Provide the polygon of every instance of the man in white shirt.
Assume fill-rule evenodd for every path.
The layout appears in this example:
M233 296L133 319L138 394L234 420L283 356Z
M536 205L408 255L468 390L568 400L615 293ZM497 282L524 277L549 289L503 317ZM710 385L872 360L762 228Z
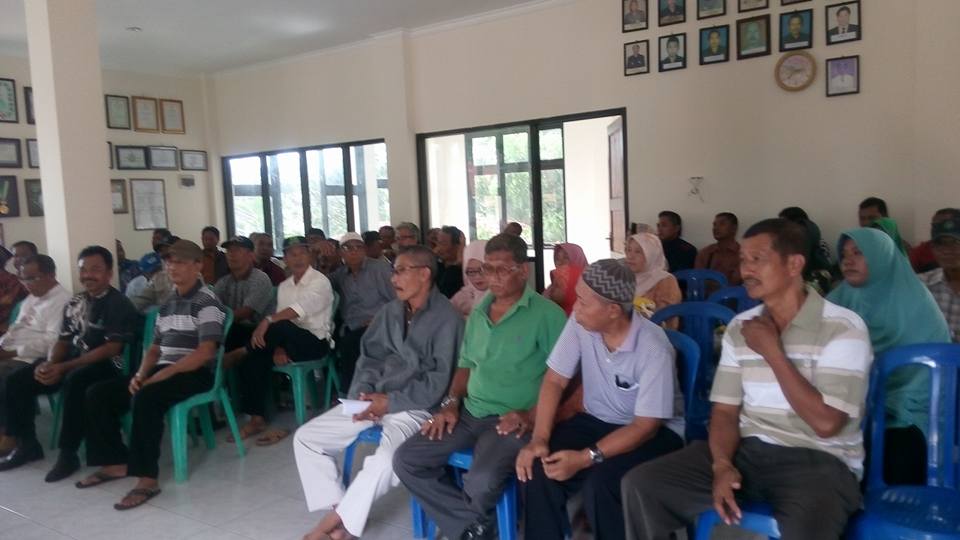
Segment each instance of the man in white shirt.
M329 352L332 327L333 290L327 277L312 267L313 258L306 238L296 236L285 239L283 246L285 262L292 275L278 286L276 312L264 318L255 328L245 357L239 366L241 401L241 412L249 414L250 420L241 430L241 437L246 438L266 431L265 408L269 393L269 375L274 365L280 366L295 362L321 359ZM257 439L257 445L270 445L290 434L285 430L271 430Z
M36 359L47 358L60 333L64 308L72 295L57 282L55 263L48 255L35 255L27 258L21 267L21 279L30 294L22 303L16 320L0 340L0 433L3 433L6 424L4 391L6 376L17 369L30 367ZM5 455L14 447L13 438L3 437L0 441L0 455Z

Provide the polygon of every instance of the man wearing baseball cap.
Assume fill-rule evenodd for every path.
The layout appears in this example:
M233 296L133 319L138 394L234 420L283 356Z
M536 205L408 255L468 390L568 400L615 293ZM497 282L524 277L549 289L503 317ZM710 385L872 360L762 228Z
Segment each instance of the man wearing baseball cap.
M200 278L204 251L196 244L187 240L179 240L170 246L167 256L166 270L175 288L172 296L160 309L157 319L153 344L145 353L140 367L130 380L117 378L94 385L87 393L86 410L89 417L87 424L87 465L101 467L98 471L76 484L80 490L125 477L137 477L137 484L113 507L118 510L127 510L140 506L160 493L158 478L160 450L166 412L177 403L211 388L215 374L211 368L223 335L227 310ZM129 447L123 443L120 420L130 410L132 418L132 428L129 439Z
M140 273L128 283L124 293L127 297L131 299L141 295L148 286L150 282L163 267L162 262L158 254L154 252L149 252L141 257L137 264Z
M344 322L343 333L337 344L340 352L338 374L343 388L349 388L357 359L360 353L360 340L376 313L385 305L396 298L394 289L391 283L392 271L391 265L382 259L372 259L367 256L366 246L361 235L355 232L348 232L340 238L340 248L344 264L333 273L331 279L341 297L339 310Z
M214 286L214 291L219 300L234 311L234 321L230 331L225 340L225 348L228 353L239 348L245 348L249 341L257 324L273 311L273 286L268 276L263 272L254 268L255 247L252 241L244 236L234 236L220 246L226 250L226 259L229 273L218 280Z
M537 416L531 441L521 451L515 463L519 480L525 483L525 529L527 538L564 539L563 523L569 522L565 503L570 495L581 489L590 525L597 538L621 538L625 537L619 481L635 465L683 447L684 424L675 368L674 350L663 330L634 310L635 277L631 270L616 260L605 258L586 267L576 288L577 303L549 357L537 407ZM555 414L566 386L578 372L582 374L585 412L555 425Z
M920 275L920 279L925 283L945 316L954 342L960 342L960 209L953 208L941 210L938 214L944 215L945 219L932 223L932 251L939 268Z
M136 295L127 295L138 311L145 313L152 308L164 305L174 293L174 286L167 272L162 270L155 273L152 278L148 280L147 285ZM181 238L169 234L169 230L158 238L155 230L154 237L154 248L161 261L165 261L169 254L171 247L178 242ZM157 229L162 232L166 229Z

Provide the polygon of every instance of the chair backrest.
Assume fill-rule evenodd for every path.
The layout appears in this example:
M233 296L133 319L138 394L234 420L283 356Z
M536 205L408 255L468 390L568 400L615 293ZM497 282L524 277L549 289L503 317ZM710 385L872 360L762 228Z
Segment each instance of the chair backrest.
M8 325L13 325L18 317L22 306L22 301L14 305L10 313L8 321Z
M159 307L151 307L145 314L142 345L143 349L143 354L146 354L147 350L151 347L155 336L155 327L159 311Z
M678 376L681 383L684 399L684 409L685 415L689 415L694 409L694 401L696 397L696 381L700 357L700 350L698 344L691 338L677 331L667 329L665 331L669 340L676 350L678 355Z
M718 290L709 296L708 301L721 304L732 309L737 313L741 313L759 305L760 301L752 298L748 295L744 286L729 286Z
M692 338L699 346L701 363L712 363L714 348L714 329L718 326L728 324L736 315L732 310L720 304L709 302L683 302L685 303L671 305L661 309L653 314L651 321L657 324L678 316L681 320L682 333Z
M222 364L225 351L225 344L226 338L232 326L234 316L231 308L224 306L226 313L223 325L223 337L218 346L216 354L215 372L215 378L212 390L217 390L222 386L223 373Z
M706 299L706 285L708 281L713 281L719 284L720 288L729 285L725 275L718 271L703 269L690 269L686 270L680 270L673 273L678 282L685 283L687 301L700 301Z
M868 474L867 489L871 491L884 489L886 485L883 478L884 450L884 432L886 423L885 404L886 399L885 382L894 370L902 366L915 365L923 366L930 371L930 424L927 431L927 485L960 490L960 467L958 463L960 448L958 423L960 419L960 405L958 401L958 385L960 369L960 344L918 344L897 347L887 351L876 359L873 370L870 405L871 425L870 461Z

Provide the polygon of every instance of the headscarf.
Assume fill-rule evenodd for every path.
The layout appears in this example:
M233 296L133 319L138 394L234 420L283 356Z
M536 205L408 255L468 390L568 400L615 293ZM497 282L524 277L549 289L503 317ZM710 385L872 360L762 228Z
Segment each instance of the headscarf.
M951 337L945 318L928 289L914 273L907 258L899 254L892 238L880 230L869 228L859 228L846 231L840 236L838 251L842 262L843 246L847 239L853 240L866 259L869 279L862 286L854 287L844 282L828 295L828 300L855 312L866 322L875 354L879 354L897 346L920 343L950 343ZM888 427L902 427L912 424L926 431L929 411L929 374L927 369L919 366L907 366L895 371L886 381L888 416L893 417Z
M640 246L643 251L646 261L646 266L641 272L635 273L636 283L636 292L637 296L643 296L665 278L670 275L667 269L667 263L659 237L650 233L639 233L629 237L628 241L633 240Z
M563 243L557 245L555 249L562 249L567 256L569 261L566 266L566 287L564 291L564 300L560 305L568 316L572 313L573 307L576 301L576 285L583 271L589 264L583 251L579 245L571 243Z
M904 256L908 255L906 244L902 238L896 221L888 217L882 217L873 222L870 227L884 232L891 237L895 245Z
M474 259L483 263L484 259L485 249L487 242L486 240L477 240L467 245L463 250L462 261L463 283L463 287L451 298L451 302L462 312L468 313L481 302L488 291L482 291L476 288L467 276L468 264L470 260Z

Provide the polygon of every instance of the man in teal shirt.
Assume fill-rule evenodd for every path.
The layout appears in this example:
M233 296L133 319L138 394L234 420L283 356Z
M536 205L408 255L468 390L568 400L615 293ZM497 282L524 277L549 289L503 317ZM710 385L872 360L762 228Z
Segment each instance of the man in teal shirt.
M548 357L566 322L565 314L558 306L527 287L526 243L519 237L501 234L488 241L482 270L490 282L490 294L472 313L467 322L457 371L439 411L424 424L420 434L406 441L394 455L394 472L449 539L491 539L494 527L490 516L501 493L514 471L516 456L525 443L534 420L530 410L536 404ZM474 460L469 474L464 476L461 490L445 467L451 452L473 448Z

